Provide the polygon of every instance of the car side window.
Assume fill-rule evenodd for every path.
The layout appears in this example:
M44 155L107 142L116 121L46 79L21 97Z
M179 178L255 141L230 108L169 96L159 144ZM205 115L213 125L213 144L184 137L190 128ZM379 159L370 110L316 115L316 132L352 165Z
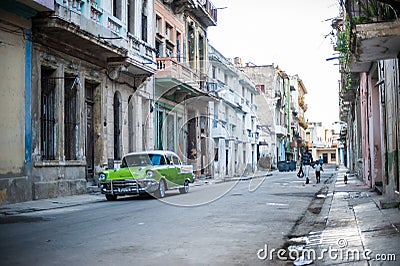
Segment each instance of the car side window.
M181 165L181 163L180 159L176 156L172 156L173 161L175 165Z
M151 161L152 165L161 165L162 163L163 156L157 155L152 155L151 157Z
M161 156L161 160L160 164L163 165L167 165L168 164L168 160L165 156Z
M167 164L170 164L168 165L173 164L174 164L173 157L172 159L171 155L168 155L166 156L167 160Z

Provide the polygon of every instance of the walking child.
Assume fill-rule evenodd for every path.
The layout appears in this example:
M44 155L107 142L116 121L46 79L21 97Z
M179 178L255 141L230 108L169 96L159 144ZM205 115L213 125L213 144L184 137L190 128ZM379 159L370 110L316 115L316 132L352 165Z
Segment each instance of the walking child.
M319 159L318 161L317 159L314 167L316 176L316 183L320 183L321 171L324 171L322 167L322 164L319 163Z

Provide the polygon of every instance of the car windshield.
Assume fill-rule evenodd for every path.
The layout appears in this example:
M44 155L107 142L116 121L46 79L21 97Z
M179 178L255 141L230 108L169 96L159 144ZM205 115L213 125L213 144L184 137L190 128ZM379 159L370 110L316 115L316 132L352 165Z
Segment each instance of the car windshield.
M163 156L159 154L136 154L134 155L129 155L124 157L122 162L121 164L121 168L132 167L140 166L157 165L165 164L164 156Z

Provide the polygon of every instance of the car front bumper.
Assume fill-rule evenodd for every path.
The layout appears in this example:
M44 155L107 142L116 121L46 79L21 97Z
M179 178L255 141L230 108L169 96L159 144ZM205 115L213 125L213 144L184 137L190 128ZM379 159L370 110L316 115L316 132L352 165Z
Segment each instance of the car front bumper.
M122 195L134 195L152 193L156 192L160 184L156 180L150 179L142 179L140 180L112 180L105 182L100 183L100 189L102 194Z

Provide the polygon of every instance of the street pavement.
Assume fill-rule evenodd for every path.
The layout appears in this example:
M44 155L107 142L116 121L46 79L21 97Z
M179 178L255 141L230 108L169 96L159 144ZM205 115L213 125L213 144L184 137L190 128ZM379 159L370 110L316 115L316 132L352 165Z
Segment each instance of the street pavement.
M88 193L86 194L75 195L53 198L10 204L0 205L0 224L9 216L19 214L40 211L63 208L82 205L86 204L100 201L104 201L105 196L101 194L99 187L92 186L88 188ZM243 180L248 180L254 178L261 178L267 176L271 176L272 172L265 170L259 171L253 174L240 177L235 177L218 180L210 179L198 179L190 186L200 186L216 184L224 182L234 182Z
M280 264L287 265L304 265L313 263L313 265L400 265L400 212L398 208L384 209L380 208L380 202L384 197L371 190L354 175L349 175L347 184L344 183L343 178L347 169L342 167L337 171L327 168L327 172L332 171L332 178L327 178L326 174L322 176L322 181L326 184L315 184L315 180L311 174L312 183L304 186L314 187L319 186L315 198L310 204L303 218L297 222L283 247L290 255L295 255L297 259L291 257L285 260L273 253L275 260L280 260ZM89 194L69 196L4 205L0 206L0 224L9 223L20 214L26 214L41 211L59 209L103 201L105 196L94 190ZM262 171L250 176L236 178L229 181L257 179L267 176L281 175L286 173ZM220 181L205 179L196 181L194 186L203 186L230 180ZM293 171L289 174L294 175Z

